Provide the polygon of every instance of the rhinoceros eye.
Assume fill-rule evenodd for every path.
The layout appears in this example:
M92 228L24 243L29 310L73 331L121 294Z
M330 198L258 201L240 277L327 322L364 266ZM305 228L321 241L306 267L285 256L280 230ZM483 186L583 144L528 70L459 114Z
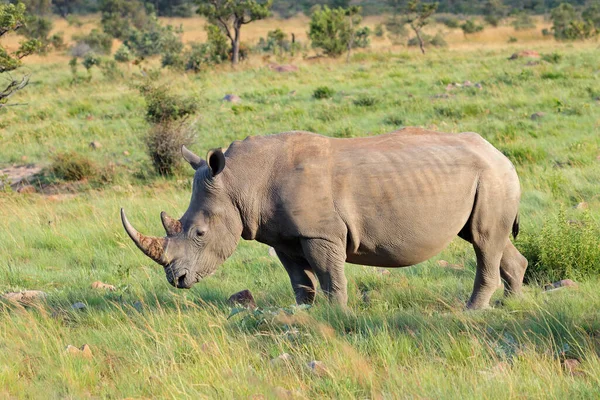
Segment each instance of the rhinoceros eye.
M205 230L202 228L198 227L195 229L195 233L196 237L201 237L205 235Z

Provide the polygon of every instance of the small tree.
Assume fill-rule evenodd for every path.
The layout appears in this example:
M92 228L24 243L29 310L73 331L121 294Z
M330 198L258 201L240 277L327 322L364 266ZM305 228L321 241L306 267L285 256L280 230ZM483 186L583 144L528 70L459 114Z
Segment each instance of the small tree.
M9 33L14 32L21 28L25 25L26 15L25 17L26 7L22 2L18 4L0 4L0 38ZM35 52L41 47L41 43L36 39L31 39L22 43L17 51L13 53L9 53L0 44L0 74L12 71L19 67L23 58ZM29 76L25 76L20 80L16 80L10 77L8 85L2 90L0 90L0 108L6 106L9 97L26 86L29 80Z
M487 0L483 8L483 12L485 21L496 28L500 23L506 16L506 7L503 2L503 0Z
M408 4L407 22L415 33L422 53L425 54L424 42L421 33L423 27L428 24L430 16L434 14L438 7L438 3L421 3L420 0L411 0Z
M600 21L600 9L597 4L592 4L580 15L572 5L567 3L562 3L551 11L551 19L553 23L552 29L554 36L557 40L581 40L597 35Z
M470 19L461 25L461 29L462 29L465 36L469 34L471 34L483 31L484 27L483 26L476 23L473 19Z
M122 40L126 39L129 35L132 28L140 30L144 29L149 22L150 18L145 5L138 0L100 0L101 22L104 31L113 37Z
M268 0L261 2L254 0L198 0L198 14L202 15L208 18L209 22L220 27L227 36L231 42L232 54L231 62L233 66L239 63L240 55L240 51L241 27L254 21L263 19L271 15L270 10L272 6L273 0Z
M335 57L340 56L344 51L348 52L347 58L349 59L352 48L355 47L355 41L360 29L359 25L362 19L360 15L361 7L339 8L332 9L326 6L323 7L318 7L312 12L309 28L309 35L313 48L321 48L328 56Z

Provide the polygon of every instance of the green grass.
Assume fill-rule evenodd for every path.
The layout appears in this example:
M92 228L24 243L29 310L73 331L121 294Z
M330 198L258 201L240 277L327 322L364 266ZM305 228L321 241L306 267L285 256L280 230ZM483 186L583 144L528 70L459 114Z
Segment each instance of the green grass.
M598 228L600 167L600 107L592 94L600 91L596 68L600 59L595 48L557 45L555 51L563 56L555 62L526 67L522 61L506 61L509 50L431 51L424 57L416 53L356 53L353 63L304 65L294 74L279 74L267 68L213 71L198 76L163 71L158 81L171 81L172 91L198 98L200 111L192 120L198 135L192 149L201 154L241 138L290 130L307 130L338 137L374 135L413 125L451 132L477 131L514 161L522 182L521 235L517 245L540 257L533 271L556 265L573 271L581 286L545 293L537 283L527 287L523 299L510 299L488 311L464 312L474 279L474 255L467 243L457 240L434 260L384 276L372 267L348 266L350 313L332 308L321 295L312 309L294 309L292 292L284 268L257 242L241 242L237 251L216 273L186 292L169 287L162 271L137 250L120 226L118 210L123 205L135 226L146 234L163 235L158 213L162 210L179 217L189 204L191 169L169 180L154 176L142 140L147 128L143 98L130 86L138 72L126 72L124 79L106 79L95 69L92 81L72 84L68 65L31 65L32 84L13 100L28 106L13 107L0 113L0 159L2 166L25 161L48 167L55 154L74 151L116 172L110 184L84 184L71 196L0 194L0 292L27 289L45 290L49 295L46 304L26 308L0 303L0 397L66 398L107 397L277 398L285 388L301 398L537 398L554 397L595 398L600 390L600 260L577 256L577 246L593 246L593 230ZM248 288L254 293L261 311L231 316L225 301L230 294ZM77 358L65 352L66 345L92 347L93 359ZM444 99L448 82L482 82L482 88L455 88ZM319 377L305 367L312 360L323 360L329 372ZM580 360L579 372L572 376L560 364L566 357ZM100 292L89 287L96 279L117 286L116 292ZM331 98L315 100L313 92L324 85L334 90ZM270 360L287 351L292 357L288 363L273 365ZM238 106L220 100L230 92L243 98ZM441 268L435 261L443 259L463 269ZM83 311L72 311L71 304L80 301L88 305ZM93 139L102 143L101 149L89 149ZM530 120L534 112L545 112L540 119ZM586 201L587 211L573 208ZM44 179L60 184L52 175Z

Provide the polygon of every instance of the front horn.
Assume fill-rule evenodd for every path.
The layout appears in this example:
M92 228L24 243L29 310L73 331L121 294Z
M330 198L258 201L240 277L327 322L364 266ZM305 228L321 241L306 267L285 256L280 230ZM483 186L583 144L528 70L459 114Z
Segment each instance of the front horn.
M168 236L173 236L179 234L182 230L181 222L170 217L167 213L163 211L160 215L163 226Z
M138 232L129 222L126 216L123 208L121 208L121 220L126 231L130 237L141 251L147 256L157 263L165 267L168 265L168 261L165 256L165 250L168 240L164 238L146 236Z

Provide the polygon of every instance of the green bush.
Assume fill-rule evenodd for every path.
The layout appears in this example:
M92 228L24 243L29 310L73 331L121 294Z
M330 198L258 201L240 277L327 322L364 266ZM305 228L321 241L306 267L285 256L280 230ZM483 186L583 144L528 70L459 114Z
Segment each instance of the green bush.
M51 163L49 169L58 178L67 181L79 181L85 179L97 178L99 174L99 169L92 161L78 153L72 151L70 152L59 153L52 157Z
M132 55L130 49L124 44L117 49L117 50L114 55L114 57L115 61L123 63L130 62L132 59Z
M436 22L444 25L449 28L455 29L460 27L460 20L454 16L452 15L438 15L435 19Z
M524 30L535 29L536 25L531 17L531 16L524 12L522 12L518 14L512 22L512 26L518 31L520 30Z
M430 46L443 48L448 46L448 45L442 34L439 31L435 36L431 36L421 32L421 36L426 47ZM406 46L412 47L416 47L420 45L417 37L416 36L409 39Z
M353 104L357 106L364 107L371 107L377 104L378 103L378 99L376 97L367 95L360 95L357 99L353 100Z
M313 93L313 98L318 99L327 99L332 97L335 93L334 89L331 88L326 86L322 86L317 88L316 88Z
M153 123L162 123L170 121L174 121L185 118L193 114L197 111L197 103L192 99L174 95L169 92L167 86L157 86L148 81L137 87L143 96L146 102L146 121Z
M549 63L556 64L560 63L563 57L560 53L554 52L552 53L546 54L542 54L542 55L541 59Z
M364 27L357 29L355 33L354 43L354 47L361 48L366 48L370 46L370 41L371 31L369 27L365 26Z
M568 218L563 207L557 214L547 218L539 232L519 237L517 245L529 262L529 267L527 271L527 279L545 282L566 279L583 279L600 275L600 247L598 243L600 232L598 225L587 211L577 220Z
M381 38L384 36L385 32L383 24L380 23L376 25L374 29L374 35L379 38Z
M192 131L184 121L170 121L166 120L152 126L145 138L147 152L151 159L153 167L157 173L163 176L172 176L181 162L181 147L184 145L188 146L192 143L194 135Z
M338 57L348 49L353 33L356 35L360 21L360 17L357 13L353 13L353 8L348 9L340 8L331 9L327 6L319 7L318 5L312 13L309 28L309 36L311 40L313 48L321 48L327 56Z
M76 43L75 48L79 46L85 45L89 47L89 51L99 54L110 54L112 47L113 40L111 36L97 29L92 29L92 31L88 34L73 35L73 39ZM72 54L78 56L82 56L85 54Z
M555 39L560 40L582 40L596 35L600 26L600 8L594 4L590 5L581 15L571 4L563 3L551 10L551 19L553 24L552 29Z
M483 26L476 23L473 19L470 19L461 25L461 29L462 29L464 34L467 35L467 34L471 34L483 31L484 27Z
M54 34L49 38L50 43L55 50L62 50L65 48L64 37L64 33L62 32L58 32Z

